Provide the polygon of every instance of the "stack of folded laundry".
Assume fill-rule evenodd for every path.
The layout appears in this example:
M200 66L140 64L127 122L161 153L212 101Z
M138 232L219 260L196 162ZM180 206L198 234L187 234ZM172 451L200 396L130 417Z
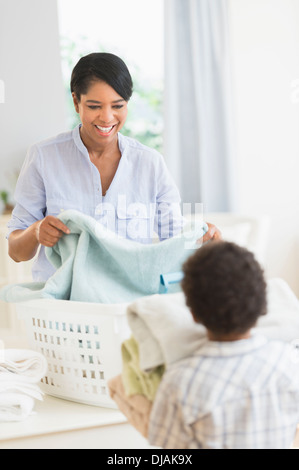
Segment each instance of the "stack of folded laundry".
M150 414L155 395L165 371L169 365L193 353L205 338L205 329L200 325L195 325L186 303L183 293L147 296L139 299L128 306L127 313L128 322L132 333L132 337L123 342L121 350L123 366L121 374L108 380L109 394L129 421L143 436L147 437Z
M123 342L121 350L122 351L123 369L122 374L112 378L108 382L108 386L110 395L131 424L146 438L148 431L149 418L154 398L165 369L164 365L158 366L146 371L140 368L139 359L139 349L138 344L133 336L131 338Z
M47 372L47 362L43 355L35 351L18 349L0 349L0 422L15 421L21 421L32 414L36 400L43 400L43 394L38 384Z

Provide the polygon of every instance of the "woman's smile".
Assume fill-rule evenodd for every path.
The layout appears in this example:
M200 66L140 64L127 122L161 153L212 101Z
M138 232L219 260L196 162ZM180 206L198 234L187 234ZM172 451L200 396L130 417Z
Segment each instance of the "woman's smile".
M81 94L80 102L73 93L74 104L77 112L79 113L82 125L80 133L83 141L88 148L93 148L110 143L116 139L117 141L117 134L123 126L126 120L127 114L127 102L109 85L105 81L93 81L89 87L86 94Z
M97 125L95 125L96 131L97 131L99 135L106 137L110 136L113 130L116 125L117 124L108 127L105 127Z

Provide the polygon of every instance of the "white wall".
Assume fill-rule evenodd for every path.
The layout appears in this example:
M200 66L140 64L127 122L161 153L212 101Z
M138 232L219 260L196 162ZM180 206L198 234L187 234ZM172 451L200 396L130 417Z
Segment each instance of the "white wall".
M271 227L266 268L269 277L279 276L285 279L299 297L299 109L299 56L298 52L299 38L299 0L229 0L235 103L238 144L238 181L239 191L238 200L240 212L261 215L270 215Z
M65 98L62 81L60 57L57 10L56 0L0 0L0 80L5 89L5 99L0 101L0 190L5 189L11 190L12 186L11 177L13 172L20 169L28 147L35 142L66 130Z

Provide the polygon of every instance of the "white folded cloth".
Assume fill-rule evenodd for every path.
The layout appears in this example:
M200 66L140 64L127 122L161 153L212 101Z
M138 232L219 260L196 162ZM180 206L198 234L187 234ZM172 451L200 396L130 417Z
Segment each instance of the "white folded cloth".
M22 393L10 393L2 394L1 392L0 415L0 422L22 421L32 414L35 402L31 397Z
M167 366L174 362L189 356L198 348L206 336L206 331L203 326L195 323L187 306L186 306L184 294L180 293L148 296L138 299L127 307L127 319L133 335L139 346L139 361L141 370L148 370L163 364Z
M287 282L280 278L274 278L267 281L267 289L268 311L267 315L260 317L257 323L256 330L270 339L279 340L290 343L295 340L299 343L299 301Z
M2 349L0 352L0 421L19 421L25 419L33 412L35 400L42 400L43 394L38 384L45 375L47 371L47 361L43 355L35 351L19 349Z
M163 364L167 366L172 363L191 355L197 350L206 337L206 330L202 325L194 323L190 311L186 305L183 293L156 295L141 298L130 304L127 309L128 322L134 337L138 344L140 365L141 370L147 370ZM267 281L268 314L260 317L255 329L270 339L278 339L286 342L290 342L296 339L299 343L299 301L286 282L281 279L272 279Z
M15 377L23 378L27 382L35 382L39 381L43 378L47 371L47 362L45 358L42 354L32 350L22 349L3 349L0 353L0 375L2 371L4 373L11 372L17 374ZM6 377L1 375L0 377Z

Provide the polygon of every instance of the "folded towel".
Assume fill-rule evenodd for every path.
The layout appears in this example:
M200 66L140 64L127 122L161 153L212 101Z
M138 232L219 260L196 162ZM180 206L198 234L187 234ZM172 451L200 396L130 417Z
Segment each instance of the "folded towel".
M270 339L275 339L287 342L291 342L294 340L299 340L299 301L290 287L282 278L274 278L267 282L268 314L258 319L257 327L260 332Z
M15 393L27 395L35 399L40 399L42 395L39 385L36 383L26 383L22 382L14 381L14 377L11 377L11 380L2 381L2 379L0 376L0 403L2 403L2 394L10 393Z
M133 336L137 342L139 348L140 368L145 371L163 365L167 366L174 362L190 355L197 349L205 338L206 334L205 328L201 325L195 324L188 308L186 305L184 295L182 292L173 294L147 296L137 300L129 305L127 309L127 316L129 325Z
M139 357L138 344L134 337L131 338L123 342L121 347L123 367L122 373L122 377L124 389L127 396L137 395L135 394L143 395L151 401L153 401L165 369L164 365L159 366L149 371L144 371L140 369Z
M21 421L25 420L28 417L33 414L34 407L35 403L35 399L23 393L14 393L10 391L9 393L0 393L0 422ZM34 397L40 400L42 399L42 395L40 398Z
M42 400L43 394L40 389L38 383L45 376L47 369L47 363L45 358L39 353L30 350L2 349L0 352L0 421L20 421L26 419L33 411L36 400Z
M196 247L196 241L203 236L206 225L191 228L185 227L181 234L162 242L147 245L126 239L122 239L92 218L74 210L69 210L62 213L59 217L71 230L71 234L63 236L53 248L46 248L46 256L56 269L54 275L45 283L28 283L5 286L0 292L0 299L9 302L16 302L41 298L50 298L107 303L115 303L130 302L138 297L159 293L160 274L180 271L183 263ZM179 284L175 287L179 291Z
M121 375L118 375L108 381L108 385L109 393L111 397L116 403L120 411L125 415L131 425L132 424L146 439L148 434L148 428L149 418L152 406L152 402L143 395L136 394L132 396L128 397L125 392Z
M182 292L173 294L148 296L137 300L129 305L127 309L127 318L133 336L138 344L140 360L140 368L145 371L160 365L168 365L193 354L206 339L206 329L201 325L195 324L186 303ZM286 282L281 279L274 279L267 282L268 313L259 319L255 328L270 339L278 339L288 342L299 338L299 302Z
M35 351L23 349L2 349L0 352L0 383L6 380L11 380L12 376L14 381L26 383L35 383L41 380L47 372L47 361L43 355ZM12 372L15 375L11 375Z

